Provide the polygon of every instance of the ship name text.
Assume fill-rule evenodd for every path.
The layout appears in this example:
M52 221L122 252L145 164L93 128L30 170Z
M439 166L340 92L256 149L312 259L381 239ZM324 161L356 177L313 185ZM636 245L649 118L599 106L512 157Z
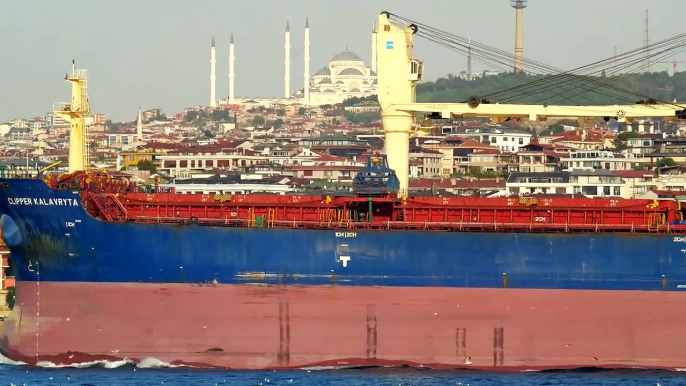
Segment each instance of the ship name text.
M9 205L39 206L78 206L78 200L71 198L51 198L47 199L43 198L29 198L23 197L14 198L10 197L8 200Z

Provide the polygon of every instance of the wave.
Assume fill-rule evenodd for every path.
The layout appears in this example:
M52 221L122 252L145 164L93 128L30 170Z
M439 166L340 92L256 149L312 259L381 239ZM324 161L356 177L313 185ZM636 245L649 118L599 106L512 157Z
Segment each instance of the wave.
M58 364L48 361L39 361L35 367L52 369L65 368L93 368L116 369L124 367L131 367L137 369L159 369L182 368L194 368L194 366L184 365L175 365L165 362L153 357L149 357L143 359L138 362L127 358L112 361L106 360L100 360L68 364ZM0 366L28 366L26 362L15 361L0 354Z

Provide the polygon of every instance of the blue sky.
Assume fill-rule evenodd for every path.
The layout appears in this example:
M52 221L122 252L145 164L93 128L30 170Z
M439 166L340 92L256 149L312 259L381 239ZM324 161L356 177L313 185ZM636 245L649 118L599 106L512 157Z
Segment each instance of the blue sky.
M217 95L224 98L228 93L228 45L230 33L234 30L236 45L236 97L280 96L283 89L283 34L287 17L291 25L291 83L293 90L302 87L303 28L306 16L311 20L311 73L317 72L334 55L347 47L369 62L371 55L371 28L379 12L386 10L504 50L513 51L515 15L507 0L456 1L452 0L352 0L342 1L320 0L211 0L193 1L171 0L58 0L1 0L0 49L0 91L0 122L43 114L51 109L53 102L69 100L70 89L63 77L75 58L79 67L88 69L93 112L105 113L115 121L134 119L139 105L144 109L161 108L170 114L191 106L206 104L209 97L209 48L213 34L217 44ZM651 42L684 32L683 22L673 0L531 0L524 12L524 56L560 68L569 69L612 56L614 45L621 52L643 45L645 10L649 8ZM432 79L466 69L466 58L428 41L417 39L414 54L426 62L427 79ZM474 62L474 70L487 69ZM659 64L655 69L665 69L669 65Z

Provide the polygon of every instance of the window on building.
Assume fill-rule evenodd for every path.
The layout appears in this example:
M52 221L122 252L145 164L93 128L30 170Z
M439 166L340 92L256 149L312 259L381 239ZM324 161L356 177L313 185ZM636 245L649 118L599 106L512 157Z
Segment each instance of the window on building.
M587 195L593 196L597 196L598 195L598 191L597 186L583 186L582 189L582 194Z
M616 196L621 196L621 188L617 186L615 187L613 187L615 197ZM643 192L641 193L645 193L645 188L642 188Z
M523 145L523 138L519 138L519 144L522 145Z
M609 186L605 186L604 188L603 186L603 196L610 196L611 194L611 188Z

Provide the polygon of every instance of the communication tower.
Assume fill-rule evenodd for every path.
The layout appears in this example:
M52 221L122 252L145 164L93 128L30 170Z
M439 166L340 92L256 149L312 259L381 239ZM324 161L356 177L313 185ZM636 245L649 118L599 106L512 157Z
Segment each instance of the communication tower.
M528 0L510 0L511 5L516 11L516 20L515 43L515 49L514 72L519 72L523 71L523 36L522 27L523 9L527 7Z

